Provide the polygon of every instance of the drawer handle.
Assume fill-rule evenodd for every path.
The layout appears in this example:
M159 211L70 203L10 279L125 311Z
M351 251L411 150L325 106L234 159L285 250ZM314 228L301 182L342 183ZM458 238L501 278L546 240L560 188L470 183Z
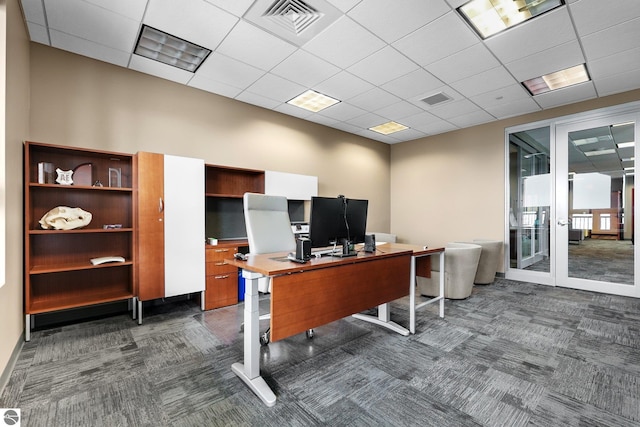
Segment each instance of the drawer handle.
M216 262L218 263L214 263L214 265L218 266L222 266L227 264L224 262Z
M215 279L226 279L230 276L228 275L222 275L218 276L214 276Z
M230 250L228 249L216 249L215 252L227 252Z

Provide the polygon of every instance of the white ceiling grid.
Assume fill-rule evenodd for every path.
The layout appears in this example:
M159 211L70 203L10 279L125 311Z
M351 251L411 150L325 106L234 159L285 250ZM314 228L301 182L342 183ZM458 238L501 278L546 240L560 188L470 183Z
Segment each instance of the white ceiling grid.
M580 101L640 88L640 0L568 0L566 5L485 40L476 35L455 10L466 0L404 0L400 2L381 0L304 0L307 5L321 12L330 10L339 17L305 43L296 43L268 31L246 19L251 8L271 5L276 0L21 0L31 40L40 43L124 67L390 144L401 142ZM133 54L139 32L143 23L213 51L195 74ZM520 85L521 81L585 62L592 81L533 97ZM309 88L338 99L340 103L318 113L311 113L285 103ZM404 124L411 128L385 137L367 129L390 120ZM421 100L442 91L452 100L431 106Z

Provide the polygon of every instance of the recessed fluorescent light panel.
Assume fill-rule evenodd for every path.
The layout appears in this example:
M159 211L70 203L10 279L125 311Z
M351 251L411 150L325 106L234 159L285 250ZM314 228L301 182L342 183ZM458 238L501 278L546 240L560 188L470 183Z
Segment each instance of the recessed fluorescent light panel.
M617 153L615 149L603 149L601 150L596 150L592 151L584 152L584 155L588 157L595 156L611 154Z
M314 112L318 112L341 101L311 90L309 90L287 102L289 104Z
M212 51L143 24L134 53L147 58L194 73Z
M542 76L527 80L522 83L533 96L562 88L589 81L590 79L584 64L579 65L562 70Z
M564 0L471 0L457 9L460 14L467 20L478 34L484 39L560 6L564 5Z
M386 123L378 125L374 127L368 129L384 135L387 135L404 130L408 129L408 127L399 123L392 121Z

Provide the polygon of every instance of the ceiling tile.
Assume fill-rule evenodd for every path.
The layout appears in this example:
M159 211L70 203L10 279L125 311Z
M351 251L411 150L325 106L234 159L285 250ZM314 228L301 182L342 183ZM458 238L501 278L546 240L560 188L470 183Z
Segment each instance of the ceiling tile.
M244 91L234 99L244 102L260 107L268 109L274 109L278 107L281 103L272 99L256 94L246 91Z
M231 98L235 98L237 96L241 93L243 89L227 84L214 80L208 78L201 75L196 75L188 82L188 86L192 87L209 92Z
M586 62L581 47L577 40L552 47L544 51L533 54L516 60L507 64L506 67L517 80L521 82L533 78L574 66Z
M397 121L405 117L411 116L420 113L422 110L413 104L405 101L402 101L397 103L389 105L373 112L377 114L390 120Z
M442 0L403 0L402 7L397 7L386 0L369 0L361 2L347 14L352 18L390 44L450 11L450 7Z
M253 84L247 88L248 91L261 96L282 102L287 102L300 94L306 90L305 87L272 74L265 74Z
M534 112L541 110L540 106L531 98L527 98L501 104L497 104L485 107L484 107L486 111L498 119L502 119L521 115Z
M353 7L362 1L363 0L326 0L330 3L345 13L352 9Z
M550 108L581 101L595 97L596 94L593 82L587 82L554 91L552 91L535 96L534 99L542 108Z
M502 67L498 67L482 72L450 84L457 91L465 97L470 97L495 90L504 87L510 86L517 83L509 73Z
M380 86L385 90L401 98L410 98L414 97L418 94L430 92L442 86L443 82L428 72L423 69L419 69Z
M315 114L310 111L287 103L283 103L274 109L275 111L295 117L305 119Z
M601 78L594 82L599 96L605 96L639 88L640 88L640 69L636 69L628 72L605 78Z
M478 111L468 113L458 116L447 119L447 121L461 128L469 127L490 122L495 120L495 117L485 111L478 110Z
M500 64L489 50L481 43L477 43L472 46L455 53L431 64L427 67L429 72L444 82L448 84L487 70L494 68L500 65Z
M93 4L97 6L111 11L137 21L141 21L147 6L148 0L83 0L89 3Z
M226 11L231 13L236 16L241 17L248 9L252 4L255 0L206 0L207 2L212 4Z
M263 31L241 20L233 29L219 47L218 52L264 70L268 71L294 52L297 49L292 45Z
M417 64L410 60L389 45L348 68L348 71L360 76L367 81L378 86L409 73L419 68Z
M134 70L179 83L185 84L193 77L193 73L143 57L136 55L132 55L129 65L130 69Z
M69 35L55 30L51 30L51 37L52 45L58 48L72 52L81 55L123 67L127 67L131 56L130 53L115 49L80 38Z
M27 23L30 39L35 42L47 45L50 45L49 34L47 28L43 26L30 22Z
M42 26L46 26L46 22L44 8L42 0L21 0L22 7L26 21L28 22L37 24Z
M590 62L589 71L591 77L595 80L612 76L640 69L640 47L634 49L613 54Z
M347 122L352 125L358 127L365 129L382 124L386 122L385 118L373 113L366 113L366 114L350 119Z
M373 85L352 74L345 71L342 71L337 74L322 82L316 85L317 91L329 96L342 100L348 99L365 92L373 88Z
M599 0L582 0L572 4L569 6L575 26L579 35L582 36L600 31L619 24L622 22L640 17L640 5L638 0L617 0L614 2L610 2Z
M403 124L413 129L416 129L427 134L434 134L441 129L447 129L452 130L456 128L455 126L436 116L427 112L423 112L403 119Z
M477 113L480 109L477 105L466 99L456 101L443 103L430 108L429 112L435 116L447 120L454 117L458 117L467 114Z
M298 50L272 69L271 72L275 74L300 84L308 88L312 88L319 83L338 73L341 69L303 50Z
M347 68L371 54L384 47L385 43L379 38L346 16L343 16L328 28L306 44L304 49L324 59L341 68Z
M638 40L640 40L640 17L598 32L587 35L582 38L582 42L585 53L588 60L594 60L638 47Z
M214 6L202 0L182 0L178 2L171 0L150 0L144 19L145 24L198 45L214 50L238 21L237 17Z
M475 44L479 41L478 36L473 33L459 15L455 12L450 12L443 16L394 43L393 46L414 61L423 66L430 64Z
M379 88L374 88L369 91L349 99L349 102L354 105L369 111L373 111L378 110L392 104L398 103L401 99Z
M341 121L348 120L366 113L366 111L349 103L345 102L340 102L329 107L325 109L318 113L318 114Z
M130 51L136 38L139 27L139 22L81 0L45 0L45 7L49 28L53 29L106 46L123 51Z
M257 81L265 72L262 70L216 52L212 52L207 58L196 72L197 75L228 85L243 89Z
M487 46L497 57L502 63L509 63L517 60L568 42L576 40L576 36L566 7L562 7L544 14L489 38L485 42Z
M530 99L531 97L521 84L516 83L511 85L470 97L470 100L482 108L486 109L487 108L511 103L525 99Z

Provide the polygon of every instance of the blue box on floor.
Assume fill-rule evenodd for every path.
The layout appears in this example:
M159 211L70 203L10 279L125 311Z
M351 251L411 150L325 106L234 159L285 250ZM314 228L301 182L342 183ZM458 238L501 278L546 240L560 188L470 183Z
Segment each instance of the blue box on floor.
M242 276L242 269L238 269L238 301L244 301L245 295L245 280Z

